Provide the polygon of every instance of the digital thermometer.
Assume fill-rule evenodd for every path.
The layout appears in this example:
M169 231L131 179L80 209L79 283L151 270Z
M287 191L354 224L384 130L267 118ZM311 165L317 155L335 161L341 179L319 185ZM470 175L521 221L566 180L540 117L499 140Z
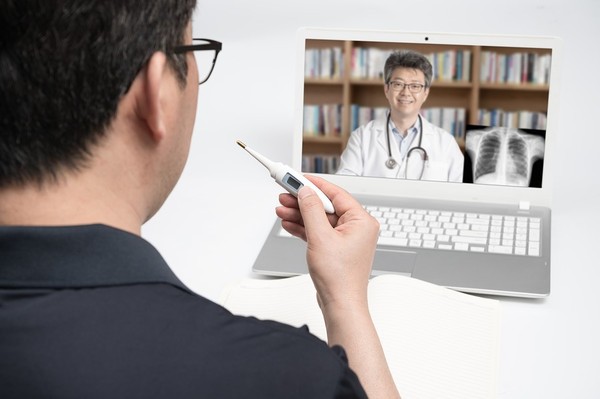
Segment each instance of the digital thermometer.
M313 189L322 202L326 212L331 214L335 213L333 205L327 196L309 180L304 177L301 173L282 163L278 162L274 162L248 147L246 144L238 140L237 144L245 150L269 170L271 177L288 192L297 198L299 189L303 186L307 186Z

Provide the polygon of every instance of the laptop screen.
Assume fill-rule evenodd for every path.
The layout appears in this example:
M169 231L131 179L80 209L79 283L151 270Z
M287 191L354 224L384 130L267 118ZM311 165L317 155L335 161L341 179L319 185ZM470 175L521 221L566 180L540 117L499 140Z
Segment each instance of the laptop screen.
M558 78L558 38L487 35L470 35L317 29L299 30L294 166L306 173L326 174L328 179L347 188L350 192L391 196L408 196L476 201L518 203L523 201L550 207L550 195L553 141L556 134L557 110L555 95Z

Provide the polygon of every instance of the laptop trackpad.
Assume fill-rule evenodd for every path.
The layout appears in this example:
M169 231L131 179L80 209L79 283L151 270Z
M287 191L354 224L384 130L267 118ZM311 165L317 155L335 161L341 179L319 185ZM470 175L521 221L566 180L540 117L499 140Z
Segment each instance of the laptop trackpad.
M382 274L393 273L411 276L416 260L417 255L415 252L407 251L395 250L377 249L374 260L372 275L374 276Z

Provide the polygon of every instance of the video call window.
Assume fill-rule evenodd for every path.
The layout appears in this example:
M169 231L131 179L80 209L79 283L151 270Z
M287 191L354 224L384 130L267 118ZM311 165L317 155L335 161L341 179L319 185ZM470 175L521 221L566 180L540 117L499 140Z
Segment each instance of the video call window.
M306 172L443 181L460 181L465 183L541 187L543 165L551 60L550 50L530 48L326 40L307 40L305 47L303 141L302 171ZM432 66L431 86L421 89L416 79L411 85L404 74L387 86L384 80L384 65L391 53L398 50L410 50L425 58ZM410 104L426 94L426 98L420 107L414 126L424 133L420 143L427 155L424 173L415 152L408 151L419 144L419 135L406 137L404 153L398 140L386 119L392 108ZM438 138L447 146L456 146L459 152L450 158L440 156L445 150L437 141L434 145L431 130L446 132ZM389 158L394 158L394 169L390 168ZM456 172L459 162L462 173Z

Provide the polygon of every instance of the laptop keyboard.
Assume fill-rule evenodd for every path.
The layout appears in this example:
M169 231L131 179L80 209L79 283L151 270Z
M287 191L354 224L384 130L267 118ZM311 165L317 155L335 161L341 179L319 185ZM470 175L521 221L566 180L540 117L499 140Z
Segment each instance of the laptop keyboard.
M365 209L380 222L380 235L377 244L402 247L481 252L527 256L540 256L541 220L536 217L515 216L454 212L419 209L396 208L365 205Z

